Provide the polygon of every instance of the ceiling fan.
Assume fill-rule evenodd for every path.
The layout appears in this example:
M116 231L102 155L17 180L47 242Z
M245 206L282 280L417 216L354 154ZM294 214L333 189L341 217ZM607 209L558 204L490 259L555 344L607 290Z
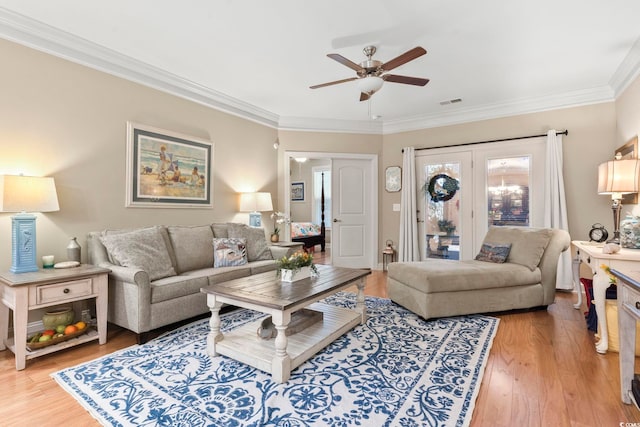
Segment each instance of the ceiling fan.
M419 57L427 53L425 49L421 47L416 47L385 63L372 59L376 51L376 46L368 46L363 49L364 54L367 56L367 60L357 64L339 54L327 54L328 57L356 71L358 77L353 77L321 84L310 86L311 90L332 85L358 80L358 86L361 92L360 101L368 100L372 95L380 89L385 81L420 86L424 86L430 81L428 79L390 74L384 74L395 68Z

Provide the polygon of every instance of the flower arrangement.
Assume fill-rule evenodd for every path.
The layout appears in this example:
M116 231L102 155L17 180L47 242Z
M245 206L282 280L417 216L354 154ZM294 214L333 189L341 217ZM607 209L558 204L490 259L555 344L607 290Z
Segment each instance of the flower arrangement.
M612 284L616 284L617 282L616 277L612 274L609 266L605 264L601 264L600 268L609 276L609 283Z
M302 267L309 267L313 273L318 274L317 268L313 262L313 258L311 254L306 252L297 252L288 257L284 257L278 260L277 261L277 269L276 274L279 275L281 274L281 270L291 270L295 272L299 271Z
M284 224L289 222L289 218L282 212L273 212L270 216L271 218L274 222L274 227L272 235L273 234L274 234L278 235L280 231L279 225Z

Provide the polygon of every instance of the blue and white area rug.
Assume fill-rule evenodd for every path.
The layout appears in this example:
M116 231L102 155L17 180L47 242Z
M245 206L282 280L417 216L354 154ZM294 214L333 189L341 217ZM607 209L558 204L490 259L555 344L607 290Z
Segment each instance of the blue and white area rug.
M270 375L223 356L212 358L206 354L206 339L209 328L207 319L190 324L140 346L136 345L89 362L54 373L53 378L88 410L102 425L115 426L387 426L464 426L470 423L481 380L499 320L484 316L470 316L426 321L386 299L367 297L366 302L369 317L365 325L359 325L293 371L289 383L279 384L272 381ZM264 315L245 309L222 315L222 330L228 330ZM355 306L355 294L339 293L325 301L338 306Z

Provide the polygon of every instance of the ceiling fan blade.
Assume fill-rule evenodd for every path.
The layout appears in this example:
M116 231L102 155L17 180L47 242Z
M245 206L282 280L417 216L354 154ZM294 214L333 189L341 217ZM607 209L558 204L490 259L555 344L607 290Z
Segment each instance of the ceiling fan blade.
M347 82L358 79L358 77L353 77L351 78L350 78L334 81L316 85L312 86L310 86L311 89L315 89L328 86L342 83Z
M327 56L332 59L356 71L357 72L365 72L364 68L348 59L339 54L332 53L334 54L328 54Z
M372 95L374 93L369 94L364 92L361 92L360 101L365 101L369 99Z
M382 76L383 80L396 83L400 83L413 85L420 86L425 86L429 81L429 79L405 76L391 74L387 74Z
M389 71L412 60L417 58L427 53L425 49L421 47L416 47L412 49L389 61L382 65L382 70Z

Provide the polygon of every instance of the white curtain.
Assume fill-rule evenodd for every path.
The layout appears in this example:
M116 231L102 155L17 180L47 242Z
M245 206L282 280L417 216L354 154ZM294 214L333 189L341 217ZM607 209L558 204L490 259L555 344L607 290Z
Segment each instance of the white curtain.
M545 195L544 226L552 228L562 229L568 232L568 225L563 173L562 135L557 135L555 130L549 130L547 134L546 153L546 159L547 171L545 179ZM556 288L569 290L574 288L572 270L572 262L570 250L567 250L560 255L557 272Z
M415 168L415 151L413 147L405 147L403 154L402 183L401 197L399 245L398 250L398 259L400 262L407 261L420 261L420 255L417 225L416 175Z

